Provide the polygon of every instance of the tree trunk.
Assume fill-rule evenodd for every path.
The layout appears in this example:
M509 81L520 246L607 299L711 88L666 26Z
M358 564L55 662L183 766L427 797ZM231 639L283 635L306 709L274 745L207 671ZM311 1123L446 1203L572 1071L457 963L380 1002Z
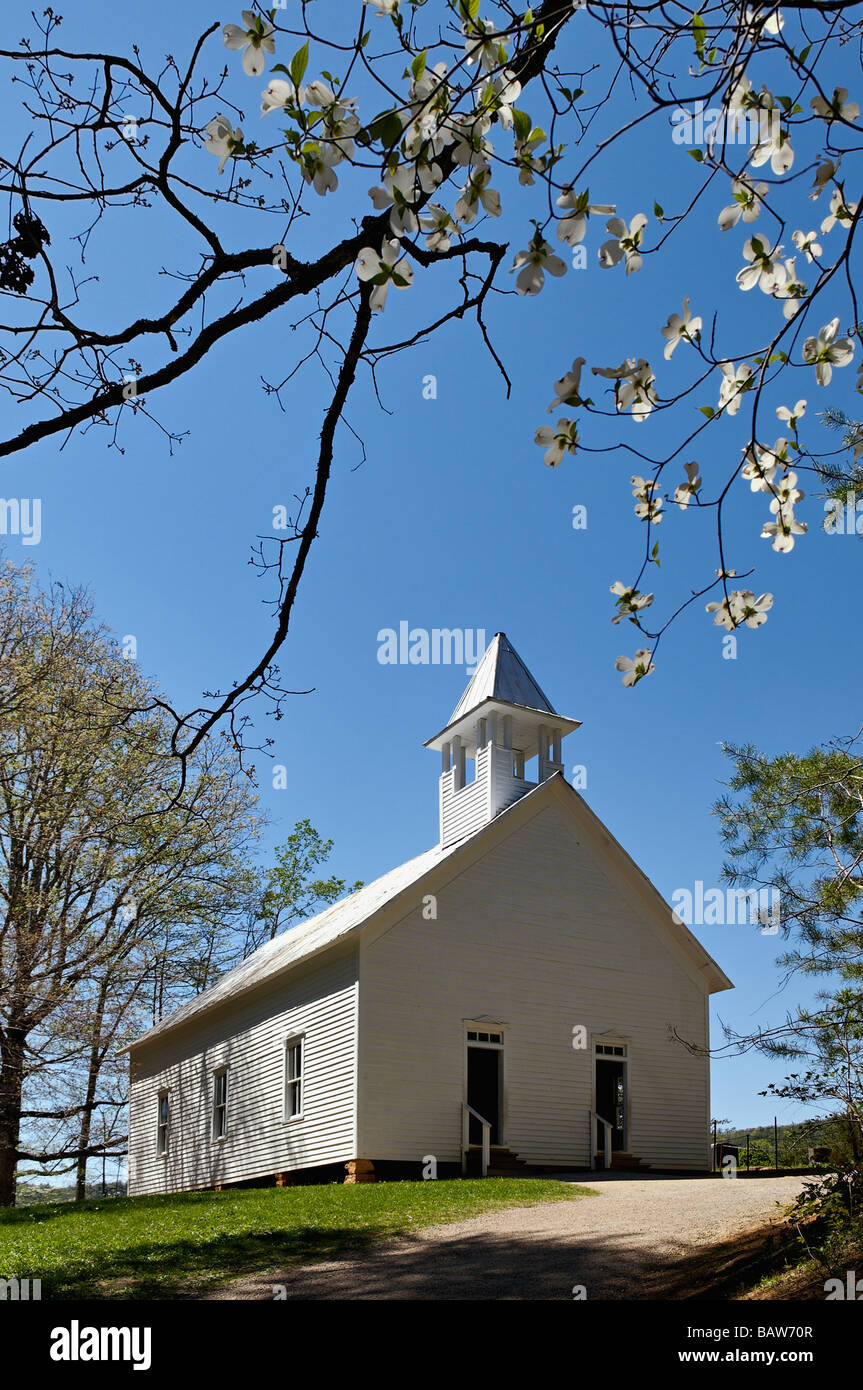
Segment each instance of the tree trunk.
M21 1118L23 1083L24 1029L9 1026L5 1029L0 1064L0 1207L10 1207L15 1205L16 1191L16 1175Z
M79 1147L80 1153L76 1170L76 1202L86 1200L87 1150L90 1144L93 1112L98 1080L104 1058L102 1034L108 985L106 973L100 984L99 993L93 1017L86 1090L79 1131Z

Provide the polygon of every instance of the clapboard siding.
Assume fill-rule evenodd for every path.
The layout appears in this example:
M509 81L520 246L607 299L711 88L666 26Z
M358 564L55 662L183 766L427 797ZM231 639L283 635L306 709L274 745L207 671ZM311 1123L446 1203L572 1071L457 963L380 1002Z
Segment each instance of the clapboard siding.
M618 872L600 835L576 825L565 808L555 801L495 844L437 892L437 920L424 920L422 902L382 934L369 933L360 950L359 1153L370 1158L416 1160L433 1153L441 1162L459 1160L465 1077L464 1020L488 1017L505 1028L503 1142L530 1163L587 1165L589 1152L588 1112L593 1103L593 1051L572 1048L573 1027L583 1025L590 1036L608 1033L627 1040L630 1057L628 1148L654 1167L703 1169L707 1164L709 1109L708 1064L669 1038L671 1027L698 1044L706 1044L705 984L694 967L670 942L655 912Z
M357 961L355 949L341 946L320 959L194 1018L186 1025L133 1049L130 1101L130 1192L134 1194L198 1189L351 1158L355 1153L355 1068ZM286 1122L283 1115L284 1041L296 1032L305 1034L303 1118ZM228 1134L222 1142L211 1139L212 1071L228 1064ZM171 1135L167 1159L156 1153L157 1096L165 1088L171 1093Z

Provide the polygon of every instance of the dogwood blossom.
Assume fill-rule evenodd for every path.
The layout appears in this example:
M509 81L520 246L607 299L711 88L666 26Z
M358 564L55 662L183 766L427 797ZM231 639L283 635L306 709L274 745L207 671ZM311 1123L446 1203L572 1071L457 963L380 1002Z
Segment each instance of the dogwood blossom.
M454 216L457 221L469 224L475 219L479 206L490 215L496 217L501 216L501 207L499 193L490 187L491 169L475 169L462 191L454 209Z
M628 275L639 270L642 263L640 249L643 231L648 222L646 215L639 213L632 220L628 227L623 219L617 217L609 218L605 229L612 234L612 238L601 245L599 252L599 263L605 269L616 265L625 257L625 273Z
M767 191L767 184L763 182L753 185L741 179L734 179L732 183L732 194L734 201L719 213L718 224L721 230L728 230L737 225L738 221L751 222L759 218L763 198Z
M783 284L786 278L785 268L780 259L782 250L781 245L771 248L768 242L762 240L758 237L753 237L744 242L743 253L744 258L749 264L739 271L736 277L737 282L742 290L747 291L757 286L765 293L772 294L775 289Z
M377 17L395 16L399 12L400 0L363 0L364 4L370 5L377 11Z
M845 203L843 190L838 186L834 191L830 203L830 211L821 224L821 230L822 234L828 234L837 222L844 227L850 227L857 210L857 203Z
M783 303L783 315L786 320L791 320L797 313L801 307L801 302L808 295L808 286L796 278L795 257L789 257L784 262L785 278L784 282L776 287L771 297Z
M632 494L637 500L634 510L637 517L653 524L660 524L662 520L663 499L658 493L659 481L645 479L639 475L633 475L631 481L634 486Z
M419 197L419 191L416 186L413 169L405 165L400 165L386 173L382 184L369 189L369 195L375 208L382 211L392 206L389 222L391 230L397 238L405 233L413 236L419 229L419 223L413 206Z
M250 76L258 76L265 71L266 63L265 53L275 53L274 28L253 11L243 10L241 16L243 27L231 24L223 26L222 35L224 45L230 50L243 50L242 63L243 71Z
M673 498L674 502L683 510L687 508L692 498L697 492L701 486L702 480L698 473L699 467L698 462L691 462L684 465L684 471L686 475L686 481L678 486L675 490Z
M338 188L338 179L332 164L339 161L333 158L334 151L327 145L311 141L306 143L292 155L299 167L304 181L312 186L321 197Z
M778 439L771 450L757 443L746 448L744 455L744 463L741 469L741 476L748 481L752 492L772 492L775 477L784 467L787 457L788 440L783 437Z
M534 441L537 445L546 448L544 463L552 468L558 466L566 452L576 454L578 442L577 422L567 417L559 418L555 428L546 425L537 429Z
M790 512L780 511L775 521L764 524L761 534L761 538L772 539L772 549L780 553L788 553L793 549L796 535L804 534L808 530L806 523L799 522Z
M818 335L807 338L804 343L802 353L804 361L811 365L815 365L817 383L821 386L826 386L831 382L833 366L843 367L852 360L855 349L854 341L848 336L837 337L840 321L837 316L829 323L822 327Z
M702 325L702 317L692 317L689 308L690 301L688 296L683 299L683 315L673 313L669 318L666 326L661 329L662 335L667 341L664 351L665 360L670 360L677 345L680 341L693 342L700 336Z
M809 196L811 200L817 200L826 185L834 179L841 161L841 155L836 160L824 159L818 166Z
M228 159L243 151L243 131L239 128L232 128L229 120L223 114L218 114L204 128L204 145L208 152L219 159L218 174L222 173Z
M616 581L610 588L610 592L618 596L616 604L618 611L612 618L612 623L616 625L625 617L635 618L639 612L652 604L654 599L653 593L643 594L637 590L627 586L620 581Z
M460 232L459 228L445 208L437 204L429 203L419 218L419 223L423 230L430 234L426 236L425 244L430 251L445 251L450 249L453 235L458 236Z
M653 384L655 376L646 359L638 359L628 358L618 368L591 368L592 374L615 380L615 402L618 411L631 408L633 419L637 422L643 422L651 411L657 399Z
M615 661L615 669L625 672L622 678L622 684L627 687L631 687L645 676L653 672L655 668L651 658L650 650L643 649L636 652L633 659L620 655Z
M751 628L757 628L765 622L767 613L773 606L773 595L767 592L757 597L752 590L736 590L718 602L714 601L706 605L706 612L715 614L714 623L724 627L729 631L743 624Z
M790 170L794 161L794 153L787 130L782 127L776 112L772 110L763 116L760 137L751 154L749 162L753 168L759 168L769 160L772 172L777 176L781 176Z
M301 108L305 103L306 91L301 87L297 88L293 82L279 78L273 78L262 93L261 114L265 116L276 110L284 110L290 107Z
M511 273L522 266L516 280L517 292L522 295L535 296L540 292L544 284L546 271L553 276L560 277L566 273L567 266L559 257L553 254L550 247L537 230L530 242L528 248L516 254Z
M829 122L839 119L850 122L857 121L860 115L860 107L858 103L848 101L849 94L847 88L835 88L832 101L828 103L820 93L813 97L810 104L815 113Z
M573 361L572 370L554 384L556 396L547 409L548 414L562 405L576 406L585 404L580 397L580 379L585 360L582 356Z
M817 234L814 230L806 233L801 230L793 231L792 238L797 249L805 255L807 261L811 263L823 254L823 249L817 240Z
M465 36L466 64L471 67L480 60L482 69L492 73L506 61L507 54L505 45L500 37L496 27L490 20L476 19L469 24L463 24L462 31Z
M413 283L413 267L406 257L400 257L400 242L396 239L386 239L380 253L367 246L359 252L355 266L358 278L362 281L372 283L374 287L369 302L372 310L384 310L390 283L398 289L405 289Z
M590 205L588 191L576 194L571 187L566 187L556 201L558 206L566 210L566 215L559 220L557 226L557 235L559 240L573 247L581 243L586 235L588 220L591 214L606 215L614 214L616 210L614 205Z
M727 415L732 416L737 414L740 408L743 393L749 388L753 372L748 363L741 363L736 369L732 363L725 362L720 364L720 368L723 378L720 387L718 410L724 410Z
M797 421L802 418L805 413L807 403L805 399L801 399L791 408L783 406L777 407L776 412L777 418L782 422L788 425L792 430L796 430Z
M510 71L505 69L502 73L488 79L480 86L478 94L478 104L482 109L496 113L503 129L510 130L513 124L513 108L522 90L521 84Z

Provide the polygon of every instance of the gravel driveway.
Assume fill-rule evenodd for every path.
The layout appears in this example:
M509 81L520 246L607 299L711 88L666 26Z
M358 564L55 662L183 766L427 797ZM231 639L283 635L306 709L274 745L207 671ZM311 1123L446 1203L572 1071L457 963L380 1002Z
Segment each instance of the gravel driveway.
M791 1177L744 1179L629 1177L579 1174L571 1179L592 1185L598 1195L576 1201L491 1212L458 1223L421 1229L411 1236L388 1239L356 1255L246 1278L205 1295L209 1299L273 1299L275 1285L284 1286L288 1299L527 1300L572 1300L575 1286L583 1286L588 1299L687 1297L703 1275L707 1251L716 1260L723 1250L731 1257L740 1249L740 1235L771 1222L800 1189L801 1180Z

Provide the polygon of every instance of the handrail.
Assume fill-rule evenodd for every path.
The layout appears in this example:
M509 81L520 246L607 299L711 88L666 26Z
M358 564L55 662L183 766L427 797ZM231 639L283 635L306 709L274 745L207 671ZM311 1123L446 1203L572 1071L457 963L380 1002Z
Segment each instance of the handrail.
M604 1126L603 1136L604 1144L604 1166L606 1170L611 1169L611 1162L612 1124L590 1108L589 1112L590 1122L590 1142L589 1146L590 1168L593 1169L595 1165L595 1138L593 1124L594 1119Z
M478 1120L482 1126L482 1166L481 1175L486 1178L490 1162L490 1141L491 1123L471 1106L463 1102L462 1131L462 1173L465 1174L467 1163L467 1153L469 1146L469 1121L471 1116Z

